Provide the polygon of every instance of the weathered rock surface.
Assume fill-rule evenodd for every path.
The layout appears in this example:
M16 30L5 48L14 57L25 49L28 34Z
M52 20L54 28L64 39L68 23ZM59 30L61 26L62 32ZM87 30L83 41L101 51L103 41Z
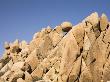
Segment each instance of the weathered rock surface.
M23 40L23 41L16 40L12 43L5 42L4 46L5 50L3 56L0 60L0 82L105 82L110 81L110 23L108 20L107 16L103 13L101 17L98 16L98 13L94 12L96 13L93 13L82 21L82 22L74 26L69 22L64 22L53 29L49 26L47 28L43 28L41 31L34 34L32 41L29 43Z
M104 14L103 13L100 19L100 25L101 31L102 31L106 30L108 23L108 19L106 15Z
M63 22L61 25L63 31L66 32L68 32L71 28L72 30L72 24L69 22Z

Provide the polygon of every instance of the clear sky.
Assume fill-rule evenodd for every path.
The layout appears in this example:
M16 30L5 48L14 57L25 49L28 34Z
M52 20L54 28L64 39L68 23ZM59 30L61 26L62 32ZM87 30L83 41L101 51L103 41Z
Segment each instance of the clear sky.
M38 31L42 28L48 26L48 25L52 27L53 28L57 25L64 21L69 21L73 23L74 25L81 21L87 16L91 14L91 13L96 11L97 12L101 15L101 13L105 13L108 17L110 20L110 0L0 0L0 54L4 53L3 52L3 47L4 41L12 42L13 41L16 39L25 40L29 42L32 38L33 34Z

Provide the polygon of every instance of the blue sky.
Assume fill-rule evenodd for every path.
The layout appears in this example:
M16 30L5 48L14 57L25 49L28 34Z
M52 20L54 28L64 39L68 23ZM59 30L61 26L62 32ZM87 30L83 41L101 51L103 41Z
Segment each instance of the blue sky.
M53 28L57 25L64 21L69 21L73 23L74 25L81 21L87 16L91 14L91 13L96 11L97 12L101 15L101 13L105 13L108 17L110 20L110 0L0 0L0 54L4 53L3 52L3 47L4 41L12 42L13 41L16 39L25 40L29 42L32 38L33 34L38 31L42 28L48 26L48 25L52 27Z

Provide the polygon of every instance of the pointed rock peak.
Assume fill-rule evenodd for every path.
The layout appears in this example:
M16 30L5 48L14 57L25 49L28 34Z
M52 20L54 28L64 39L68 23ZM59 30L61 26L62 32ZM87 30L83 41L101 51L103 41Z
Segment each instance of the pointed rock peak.
M46 33L50 33L52 30L50 26L47 26L46 31Z
M24 40L22 41L21 42L22 45L27 45L28 43Z
M106 18L108 21L108 19L105 13L104 12L101 16L101 18Z
M41 32L44 33L50 33L52 30L50 26L45 27L47 28L42 28Z
M47 26L47 29L51 29L51 27L49 26Z
M106 29L108 24L108 20L107 16L103 13L100 19L100 27L101 31L107 30Z
M13 46L18 46L19 44L19 40L17 39L13 42Z
M19 43L19 40L17 39L13 42L15 43Z
M44 32L46 28L42 28L41 32Z
M22 40L21 43L23 43L27 44L28 43L24 40Z
M90 14L95 16L98 17L98 13L97 12L93 12L95 13Z
M68 32L71 28L72 30L72 23L66 21L62 23L61 26L63 31L66 32Z
M99 17L97 12L92 13L90 16L89 16L86 18L85 19L83 22L89 22L91 25L96 26L97 25L99 21Z
M4 43L4 48L7 49L11 48L10 47L9 43L7 42Z
M101 16L101 20L102 19L108 22L108 16L107 18L106 14L103 13Z
M94 17L93 18L95 17L98 18L99 17L97 12L95 12L91 14L90 17Z

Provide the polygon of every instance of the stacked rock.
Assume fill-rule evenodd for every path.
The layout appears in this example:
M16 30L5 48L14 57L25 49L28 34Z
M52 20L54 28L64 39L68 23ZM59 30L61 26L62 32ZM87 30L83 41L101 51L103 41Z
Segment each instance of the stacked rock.
M0 82L105 82L110 81L110 24L106 15L104 13L100 18L96 12L94 13L93 13L82 21L82 22L74 26L69 22L64 22L53 29L48 26L47 28L43 28L40 32L35 33L32 40L28 43L24 40L20 42L19 40L16 40L12 43L7 43L6 41L4 46L5 50L3 56L0 60ZM63 33L67 32L66 33L66 34Z

